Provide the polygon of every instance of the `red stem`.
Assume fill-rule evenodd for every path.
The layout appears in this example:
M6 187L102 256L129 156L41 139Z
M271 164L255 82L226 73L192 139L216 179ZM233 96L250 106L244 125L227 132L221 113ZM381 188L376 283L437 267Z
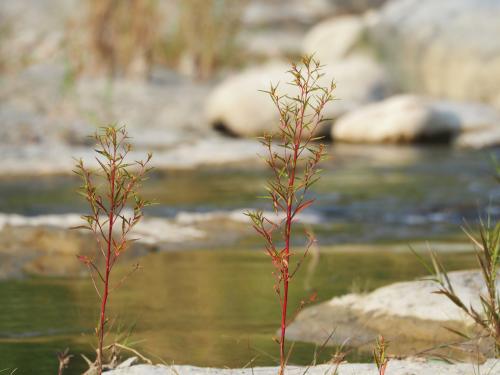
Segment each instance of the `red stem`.
M116 168L115 169L116 149L111 166L110 184L111 182L110 194L109 228L107 238L106 267L104 285L104 290L102 298L100 317L99 339L98 362L98 374L102 375L102 357L104 336L105 314L107 301L109 293L109 280L111 265L112 236L114 220L115 201L114 197L115 193L115 176Z
M285 351L285 340L287 324L288 286L289 288L289 266L291 229L293 201L293 190L294 186L298 155L301 140L304 114L305 114L305 104L301 111L300 122L297 124L299 129L294 142L294 151L291 172L288 186L289 190L287 204L287 212L285 236L285 263L282 271L284 290L281 316L282 314L281 326L280 349L280 369L279 374L283 375L286 364ZM302 89L302 95L306 94Z

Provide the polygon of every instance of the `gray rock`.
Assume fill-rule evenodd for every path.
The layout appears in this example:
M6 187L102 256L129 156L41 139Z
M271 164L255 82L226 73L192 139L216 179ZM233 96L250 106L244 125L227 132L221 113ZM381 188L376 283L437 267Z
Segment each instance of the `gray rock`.
M332 138L340 141L364 143L403 143L423 141L449 141L460 135L474 133L500 128L500 115L495 109L481 104L444 101L438 101L423 97L412 95L398 95L385 100L353 111L339 118L332 129ZM466 144L465 139L459 142Z
M433 361L428 362L424 361L392 360L388 366L388 372L392 375L468 375L477 371L487 374L497 374L500 367L500 360L489 360L485 363L481 365L470 364L466 363L451 365L443 362ZM175 374L184 375L198 374L215 375L251 375L255 374L264 375L275 375L278 371L278 367L263 367L240 369L227 369L203 368L190 366L138 365L126 369L114 370L107 373L110 375L171 375ZM374 364L344 364L339 365L335 374L342 375L372 375L378 373ZM336 365L330 364L328 365L313 366L309 368L304 367L288 366L286 370L286 374L292 375L301 375L305 373L316 375L322 375L335 372Z
M500 145L500 125L496 127L490 127L481 129L473 132L469 132L462 134L457 137L455 141L455 145L459 147L479 149L498 146Z
M300 28L288 28L284 29L264 28L266 29L248 30L243 30L238 34L236 43L244 49L246 53L259 59L266 58L280 58L284 56L296 56L301 54L301 47L299 41L304 37L305 31Z
M372 40L404 89L452 99L485 102L500 107L500 44L497 39L500 32L500 2L496 0L397 0L388 2L382 9L370 32Z
M393 347L397 354L409 354L417 348L428 348L439 343L456 341L458 337L443 327L450 327L460 331L474 332L474 322L444 296L432 293L437 290L437 284L429 280L422 280L396 283L378 289L366 295L352 294L334 298L327 302L304 309L290 326L288 330L288 337L293 340L321 343L328 338L328 334L337 327L335 334L329 341L333 343L340 343L344 340L349 340L350 345L361 346L372 340L380 333L394 344ZM449 273L449 277L455 291L466 306L473 306L477 311L481 311L480 295L486 291L480 271L459 271Z
M54 215L44 215L29 217L12 214L0 214L0 234L2 241L0 248L0 279L18 277L27 274L49 276L62 276L82 274L87 271L75 259L76 255L93 255L96 249L95 242L90 232L69 229L82 224L81 216L76 214ZM124 258L129 259L144 255L169 243L177 247L186 241L195 240L205 240L205 232L185 223L181 225L165 218L148 217L136 225L131 232L131 236L139 239L132 244L131 250L124 253Z
M365 23L362 17L352 16L345 16L341 17L337 17L321 22L313 27L304 38L302 50L304 54L312 55L324 64L330 62L334 62L342 59L352 54L362 40L365 30Z
M271 26L274 28L284 24L294 24L311 25L333 13L335 9L334 5L328 0L256 0L248 3L243 13L242 20L243 24L247 27L255 27Z
M0 87L0 120L2 124L0 131L0 144L7 146L25 146L30 144L48 147L53 144L70 147L89 144L88 135L94 132L96 127L114 123L127 126L136 146L150 149L161 149L170 148L180 143L206 136L211 130L204 125L202 111L204 101L210 88L209 84L196 84L183 79L172 77L172 74L155 75L155 79L151 81L124 79L109 80L102 78L84 77L74 82L66 82L66 70L59 64L35 64L26 69L3 78Z
M336 12L342 14L346 13L353 14L361 14L366 12L370 10L378 8L384 4L388 0L330 0L334 5Z
M117 369L123 369L128 368L137 363L138 361L138 357L136 356L135 356L128 358L128 359L121 363L115 368Z
M207 120L213 127L221 127L238 136L250 137L259 136L266 132L272 133L276 131L279 121L277 110L268 95L260 91L269 89L271 83L275 84L280 83L279 89L282 94L296 95L295 88L287 84L290 80L290 76L286 73L289 69L289 65L282 63L275 63L250 69L227 79L214 89L207 101L206 112ZM328 104L324 111L325 118L334 119L347 112L362 105L384 98L390 90L390 85L382 68L371 59L358 56L335 63L325 64L321 84L326 85L333 79L337 82L335 97L339 99Z

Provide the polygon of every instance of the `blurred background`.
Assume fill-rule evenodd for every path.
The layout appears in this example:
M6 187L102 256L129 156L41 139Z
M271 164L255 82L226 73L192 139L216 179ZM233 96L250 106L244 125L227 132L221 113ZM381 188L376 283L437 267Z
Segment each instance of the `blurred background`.
M276 130L277 114L270 99L262 91L279 82L281 92L290 93L286 71L305 54L313 54L323 65L324 79L337 81L336 100L326 108L327 121L321 130L329 152L321 181L313 189L319 202L302 214L294 242L299 250L304 243L303 230L313 231L320 242L297 281L292 298L295 303L317 290L319 302L352 291L367 291L394 281L411 279L426 272L408 251L408 243L421 251L429 240L440 252L451 269L472 267L474 258L459 226L466 220L473 223L481 212L495 216L500 210L494 164L500 139L500 0L1 0L0 5L0 257L0 368L19 368L19 373L53 374L58 364L54 353L69 346L72 352L92 355L92 329L97 318L93 289L75 255L93 251L91 239L82 233L67 230L87 208L75 192L80 182L71 175L75 156L93 164L92 142L88 137L100 126L110 124L127 125L138 159L152 150L155 171L143 189L145 196L159 203L148 210L145 224L135 232L142 240L124 257L122 274L139 258L143 268L113 297L114 333L121 339L130 331L132 344L156 361L218 366L273 365L277 347L272 340L280 310L272 290L272 267L242 212L248 208L269 209L261 196L268 173L257 154L264 153L255 137ZM309 364L315 349L314 344L296 343L292 363ZM369 351L351 350L350 360L369 361ZM76 357L69 373L80 374L85 362ZM331 350L322 359L331 359Z

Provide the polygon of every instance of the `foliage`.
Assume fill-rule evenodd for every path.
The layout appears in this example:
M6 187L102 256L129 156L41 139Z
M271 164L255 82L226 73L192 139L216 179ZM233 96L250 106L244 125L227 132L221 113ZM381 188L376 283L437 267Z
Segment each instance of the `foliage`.
M70 71L76 75L85 72L104 74L111 77L126 76L148 78L154 64L163 64L199 79L205 79L211 77L217 68L233 60L236 52L235 38L239 29L241 16L244 6L248 0L175 0L164 4L156 0L86 0L86 12L83 20L77 19L70 23L65 44L70 63Z
M206 79L212 76L218 67L231 63L237 53L235 38L240 27L241 14L248 0L182 0L177 2L178 18L175 24L173 32L161 41L161 49L158 54L158 59L163 59L168 65L172 65L185 73L199 79Z
M292 78L291 84L299 90L296 96L279 95L277 86L272 86L268 92L279 113L280 119L276 145L273 134L264 135L261 140L268 153L266 161L274 176L267 182L267 193L278 219L272 219L264 215L262 211L248 212L255 230L264 239L265 249L270 258L275 269L274 274L276 278L274 289L279 299L281 307L281 336L279 340L280 350L280 374L282 374L286 365L285 346L285 338L287 324L288 292L289 284L301 264L300 259L295 268L289 268L293 256L291 238L293 224L301 211L313 204L314 200L307 197L308 190L319 178L318 164L324 156L324 145L314 142L319 139L314 137L315 131L324 119L322 113L326 104L333 99L333 92L336 86L333 82L326 88L319 85L319 81L322 76L320 64L311 57L304 57L300 66L293 63L289 72ZM303 256L305 257L310 247L316 241L309 235L308 241ZM277 231L280 233L281 241L275 239Z
M86 13L83 20L76 20L69 30L66 45L71 63L71 70L77 74L83 71L90 71L94 73L103 73L109 76L122 75L144 77L149 74L152 63L154 49L158 41L158 6L156 0L86 0Z
M142 209L150 203L138 196L138 190L146 175L149 170L148 164L152 158L150 153L145 161L127 162L127 155L131 150L131 146L128 142L129 138L125 129L112 126L100 129L94 136L97 143L95 151L98 155L96 159L99 166L98 171L92 171L86 167L81 159L77 162L75 172L83 181L80 191L87 201L90 207L90 214L82 216L85 224L76 228L89 230L93 233L99 249L93 257L79 256L79 260L88 268L95 290L101 301L99 322L95 332L98 338L97 363L100 373L102 372L104 335L107 321L106 311L109 294L116 288L121 285L122 280L111 287L111 272L119 257L127 248L132 240L127 237L130 231L143 217ZM128 206L131 201L132 210L128 213ZM103 180L103 185L96 182L99 178Z

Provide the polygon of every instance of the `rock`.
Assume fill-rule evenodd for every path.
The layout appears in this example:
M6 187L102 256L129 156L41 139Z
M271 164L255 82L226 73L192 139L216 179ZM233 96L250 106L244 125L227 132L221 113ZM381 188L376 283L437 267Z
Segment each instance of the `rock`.
M243 12L242 18L242 22L245 27L260 28L264 26L272 26L274 29L280 25L292 24L305 25L311 25L333 13L334 9L334 5L328 0L275 0L271 1L265 0L250 1Z
M437 284L430 280L421 279L416 281L402 282L380 288L366 295L352 294L334 298L327 302L304 309L290 326L287 332L289 339L319 343L323 342L334 328L338 327L330 341L339 343L348 338L350 345L360 346L382 333L392 344L398 354L408 354L423 342L427 348L439 343L450 341L456 341L457 337L444 327L471 331L475 323L444 296L433 293L437 288ZM486 291L480 271L458 271L449 273L449 277L455 291L465 304L481 311L480 294Z
M469 375L475 371L493 375L497 370L500 365L500 360L491 359L481 365L469 363L453 364L437 361L429 361L391 360L388 366L388 372L392 375ZM277 367L255 367L240 369L226 369L204 368L189 366L141 365L137 365L126 369L118 369L107 372L110 375L168 375L172 374L187 375L201 374L212 375L251 375L255 374L262 375L273 375L279 372ZM305 367L287 366L286 373L290 375L300 375L306 373L314 375L321 375L329 373L334 373L338 375L372 375L378 373L374 364L353 364L343 363L338 366L337 371L335 371L336 366L333 364Z
M464 103L458 102L442 101L435 104L439 111L451 113L458 118L460 123L459 128L459 132L454 140L454 145L459 147L480 149L500 145L500 116L499 112L490 106L474 103Z
M486 129L497 129L500 125L500 114L493 108L480 104L433 100L428 98L411 95L398 95L378 103L372 104L353 111L339 118L332 129L332 138L339 141L369 143L403 143L425 141L449 141L460 134L477 132Z
M331 60L332 54L337 59L338 55L346 52L362 35L358 31L359 23L354 21L359 18L345 15L353 13L360 14L371 8L380 6L385 0L358 0L353 2L344 0L278 0L268 1L256 0L248 3L243 13L243 26L236 36L236 44L252 59L273 58L281 58L289 56L297 56L302 53L311 53L318 50L325 52L317 55L323 63ZM307 39L302 47L297 41L303 39L306 35ZM324 22L329 17L337 17ZM361 31L365 27L363 21ZM311 32L306 31L312 27Z
M116 369L123 369L128 368L137 363L138 361L139 360L137 356L133 356L124 361L117 366Z
M215 128L221 128L234 135L248 137L260 136L265 132L275 132L279 120L276 108L268 95L258 90L268 90L271 84L280 83L279 89L282 94L295 95L294 87L287 84L290 80L288 73L289 65L280 63L271 64L250 69L227 79L214 89L207 101L206 112L207 121ZM390 85L386 78L384 70L373 61L367 58L358 56L333 64L326 64L323 71L324 75L321 84L326 85L334 78L337 83L336 98L341 99L330 103L325 107L324 114L325 118L335 118L361 105L384 98L390 90Z
M399 0L388 2L381 10L370 32L371 40L396 77L401 87L407 91L418 92L434 96L460 100L466 100L489 103L500 109L500 44L497 39L500 32L500 2L496 0Z
M45 215L29 217L13 214L0 214L0 234L3 242L0 248L0 279L23 276L25 274L52 276L78 275L86 272L85 268L75 259L76 255L93 255L96 249L93 236L89 231L71 230L69 228L83 224L79 214ZM136 225L129 234L133 238L138 238L129 250L124 253L124 259L132 259L160 248L167 249L171 246L176 248L189 241L206 241L205 232L192 226L184 224L180 225L173 221L163 218L147 217Z
M371 9L375 9L381 6L387 0L271 0L252 0L248 5L243 12L242 21L244 26L248 28L261 28L265 26L274 28L285 25L301 25L310 26L328 17L349 14L361 14Z
M256 59L271 58L280 58L284 56L297 56L301 54L301 49L300 44L296 41L303 39L305 32L301 29L292 28L282 29L267 29L249 30L243 30L238 33L236 43L248 54Z
M303 53L307 55L312 55L322 63L335 62L349 56L359 45L364 35L365 29L365 25L362 17L352 16L344 16L330 19L322 22L313 27L304 38L302 49Z
M163 218L147 217L134 226L130 232L130 237L136 237L138 242L148 244L158 244L162 242L182 242L192 238L199 238L204 237L204 233L186 225L180 226ZM39 228L43 231L47 228L52 229L57 228L67 230L71 228L82 224L81 216L77 214L43 215L29 217L15 214L0 214L0 230L10 229L18 227ZM62 252L67 251L71 254L79 253L80 247L78 244L71 246L71 241L61 244L60 240L56 240L52 241L50 237L47 241L38 240L38 245L43 248L47 247L52 251ZM62 240L66 234L66 231L56 231L57 234ZM131 213L123 212L126 217ZM53 249L55 245L58 249ZM69 233L75 233L70 230ZM42 237L39 233L38 237Z
M457 119L434 110L424 99L414 96L405 95L390 98L380 103L375 103L351 112L339 118L332 129L332 139L340 141L365 143L402 143L443 138L449 139L453 131L457 126Z
M361 14L373 9L379 8L381 6L387 1L385 0L330 0L333 2L336 13L342 14L346 13L353 14Z
M234 140L212 135L200 140L195 139L191 142L181 142L166 149L153 150L153 158L150 165L159 170L186 170L208 165L216 166L221 165L236 165L251 162L258 160L258 155L264 152L261 145L255 140ZM56 143L37 145L28 145L22 148L15 145L0 147L0 156L4 162L0 165L0 175L15 176L64 174L71 174L74 167L74 157L82 158L89 166L96 167L97 163L94 158L95 154L91 147L70 147ZM132 160L143 160L147 151L135 150L129 154Z
M468 148L481 149L491 147L500 146L500 125L496 127L483 128L477 131L464 133L458 136L455 141L455 145L459 147Z
M75 102L74 109L80 115L87 113L91 113L99 123L111 123L126 124L132 133L137 129L137 136L146 130L164 131L168 146L168 132L182 131L203 133L207 128L203 126L202 109L204 105L204 101L211 87L207 84L196 84L187 80L180 80L175 82L155 83L140 80L118 79L111 81L104 79L85 77L76 82L73 91L70 96ZM158 138L157 143L161 142L162 138Z
M130 134L135 139L136 145L143 145L148 148L165 148L186 140L192 141L193 137L206 135L210 129L204 125L202 111L205 99L210 88L210 84L196 84L168 73L156 74L154 81L145 81L120 78L111 81L104 78L83 77L73 82L67 82L66 73L63 66L55 64L36 64L17 73L4 77L0 90L0 121L5 125L0 131L0 135L8 134L8 137L0 137L0 144L14 145L12 141L24 147L27 143L44 144L52 142L71 146L88 144L87 136L93 132L97 125L102 126L108 124L126 124Z
M439 100L431 103L432 107L441 112L446 113L457 118L458 122L458 129L460 133L474 132L486 129L496 128L500 127L500 112L494 108L490 106L478 103Z

